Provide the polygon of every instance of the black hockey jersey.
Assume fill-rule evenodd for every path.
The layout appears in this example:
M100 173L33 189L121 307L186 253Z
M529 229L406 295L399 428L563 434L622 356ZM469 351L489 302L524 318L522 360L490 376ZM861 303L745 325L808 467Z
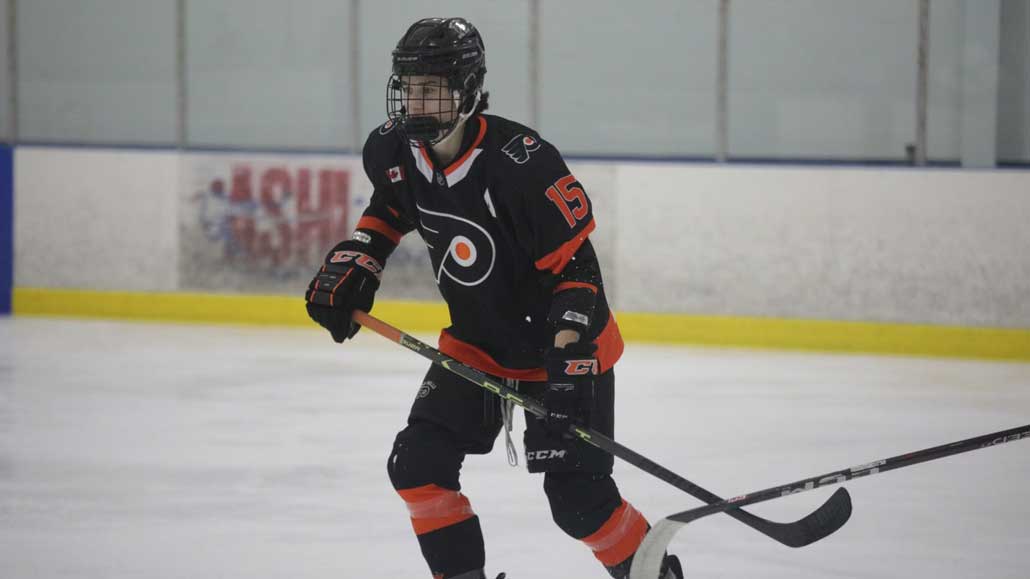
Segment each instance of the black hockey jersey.
M597 342L600 371L610 369L622 353L623 343L599 278L596 284L563 280L561 274L595 227L591 203L582 186L571 173L557 150L527 127L494 115L479 115L466 122L459 155L446 167L436 166L432 151L411 144L389 121L369 134L363 150L364 167L375 191L357 226L354 238L366 241L384 261L403 235L416 229L426 244L439 291L448 305L452 325L441 333L439 350L482 371L503 377L541 381L547 378L542 368L544 351L553 345L555 331L547 318L552 299L560 291L586 286L596 293L595 313L582 339Z

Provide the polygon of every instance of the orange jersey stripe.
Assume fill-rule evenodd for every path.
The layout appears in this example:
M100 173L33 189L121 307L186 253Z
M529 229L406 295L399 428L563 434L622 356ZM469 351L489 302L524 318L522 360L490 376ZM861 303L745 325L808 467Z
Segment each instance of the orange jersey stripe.
M474 513L467 498L458 491L443 488L434 484L430 484L410 489L402 489L397 491L408 507L413 527L417 536L459 523L472 517Z
M594 229L596 225L593 219L577 235L552 252L536 261L535 264L536 268L542 271L549 271L554 274L559 274L568 263L576 252Z
M480 348L456 338L445 330L440 334L438 349L445 354L469 366L491 375L514 379L539 382L546 381L546 371L542 368L518 369L512 369L502 366L488 354Z
M475 140L462 156L453 162L444 171L445 175L449 175L462 165L481 142L485 136L487 128L486 120L482 116L478 117L480 124L479 132Z
M429 168L433 170L433 164L431 159L427 153L425 147L420 145L419 150L424 160Z
M571 289L582 288L590 290L592 293L596 294L598 290L596 286L592 284L581 282L561 282L555 289L553 293L558 293L565 290Z
M444 329L439 336L438 350L464 364L491 375L530 382L543 382L547 380L545 368L516 369L508 368L501 365L482 349L454 337ZM611 369L620 358L624 351L624 342L613 314L609 313L609 321L593 343L598 345L596 356L601 373Z
M624 342L613 314L610 312L608 322L602 332L593 342L598 345L596 356L599 366L599 372L603 373L612 368L620 358L624 351Z
M621 563L631 556L638 548L648 530L648 524L645 518L629 503L624 500L599 530L582 540L594 553L595 557L603 564L610 567Z
M395 244L399 244L403 234L399 232L383 220L370 216L362 216L356 225L356 229L366 229L377 232L387 237Z

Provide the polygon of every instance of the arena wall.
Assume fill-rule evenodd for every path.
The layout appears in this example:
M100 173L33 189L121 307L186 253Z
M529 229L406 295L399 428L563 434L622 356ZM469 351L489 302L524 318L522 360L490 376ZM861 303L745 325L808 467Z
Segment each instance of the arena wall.
M723 165L643 162L570 162L571 168L593 197L599 228L595 235L612 301L629 338L720 344L1030 358L1030 174L1024 171L796 166ZM245 293L255 322L308 324L298 299L329 244L347 235L371 193L359 159L353 157L37 147L15 149L14 311L21 314L100 315L208 321L249 321L226 303ZM422 329L438 328L446 322L419 238L409 235L390 261L376 308ZM227 188L220 196L209 191L217 180ZM919 341L938 343L938 348L918 348Z

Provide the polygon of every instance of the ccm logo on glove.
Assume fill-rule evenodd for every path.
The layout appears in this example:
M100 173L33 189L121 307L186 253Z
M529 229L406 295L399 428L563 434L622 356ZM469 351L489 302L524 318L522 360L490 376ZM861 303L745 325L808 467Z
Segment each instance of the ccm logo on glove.
M378 278L380 278L383 270L382 266L373 258L363 253L350 250L343 250L334 252L329 261L331 263L348 263L353 262L357 265L369 271Z
M596 359L584 359L580 360L568 360L564 373L567 375L577 375L598 374L598 365Z

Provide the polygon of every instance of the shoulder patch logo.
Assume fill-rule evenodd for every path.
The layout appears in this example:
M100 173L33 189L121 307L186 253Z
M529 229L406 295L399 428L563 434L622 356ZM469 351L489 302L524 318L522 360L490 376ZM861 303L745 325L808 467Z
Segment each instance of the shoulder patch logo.
M379 132L380 135L385 135L389 133L393 130L396 125L394 121L390 119L380 127Z
M512 138L507 144L502 147L502 151L512 159L517 164L524 164L529 161L531 152L535 151L540 148L540 144L539 140L529 135L519 134Z
M396 183L404 180L404 171L402 166L395 166L386 170L386 174L391 183Z

